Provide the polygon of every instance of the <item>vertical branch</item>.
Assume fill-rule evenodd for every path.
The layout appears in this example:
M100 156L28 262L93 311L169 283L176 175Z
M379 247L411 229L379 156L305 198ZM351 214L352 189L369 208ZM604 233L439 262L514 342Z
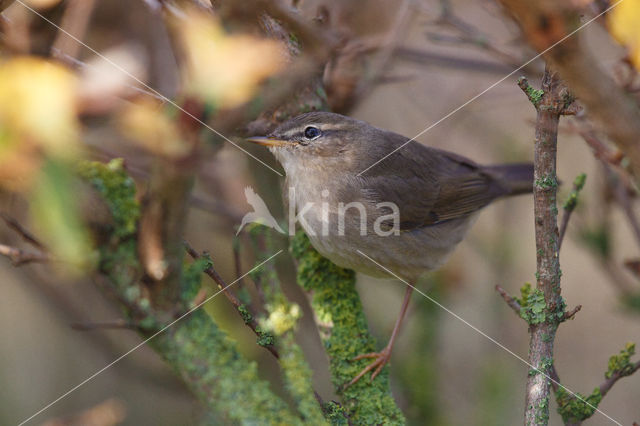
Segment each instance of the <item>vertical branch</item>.
M547 67L544 73L541 90L536 90L530 87L525 79L520 79L519 84L536 108L537 114L535 133L534 164L534 206L537 270L536 275L537 281L535 290L529 296L529 300L536 300L539 305L537 309L533 309L527 317L530 332L529 363L535 369L529 372L526 388L525 425L547 424L549 413L550 375L553 362L554 341L557 328L564 315L564 304L560 292L559 235L558 231L556 198L557 192L556 162L558 122L560 117L572 101L568 91L562 85L556 73Z
M372 382L362 380L344 390L345 385L366 366L367 360L352 361L356 355L375 350L375 342L368 330L367 322L355 286L355 272L340 268L321 256L311 245L307 236L300 230L294 238L291 245L292 254L297 261L297 281L309 294L321 338L329 358L331 379L344 404L335 413L340 420L334 419L336 424L343 424L346 415L350 424L405 424L405 418L391 395L388 369L383 369L380 375Z

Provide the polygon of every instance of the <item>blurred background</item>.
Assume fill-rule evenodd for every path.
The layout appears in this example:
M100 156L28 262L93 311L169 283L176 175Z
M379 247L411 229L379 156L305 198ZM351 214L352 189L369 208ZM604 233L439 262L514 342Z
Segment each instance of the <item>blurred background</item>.
M411 138L487 88L492 88L418 138L420 143L456 152L485 164L532 160L535 110L514 81L523 74L538 88L544 65L539 59L502 81L503 77L537 54L520 39L518 28L494 1L304 1L282 3L297 17L337 36L341 48L321 72L331 108ZM107 63L17 2L3 12L2 60L7 61L27 54L54 58L63 68L71 70L81 91L82 112L73 130L75 143L52 148L53 156L77 155L103 161L121 156L139 188L144 188L152 157L181 147L173 146L162 121L152 121L148 104L159 101L157 93L139 84L143 81L169 99L179 94L185 78L178 65L192 53L170 36L165 15L181 16L181 2L169 7L154 1L110 0L26 1L44 16L111 60ZM624 289L638 289L638 279L623 264L638 257L640 241L630 218L636 213L635 194L623 189L628 206L623 208L618 189L621 185L581 136L577 119L562 119L559 137L558 172L561 182L559 201L564 201L577 174L588 176L561 251L562 291L569 308L582 304L582 311L558 329L555 365L565 387L586 394L602 382L609 357L640 336L640 309L624 302ZM130 330L77 331L72 324L118 320L120 310L97 289L95 280L45 264L15 266L3 256L1 264L0 424L17 424L140 342L138 335ZM393 393L411 424L468 425L512 425L521 423L528 366L422 296L415 294L391 363ZM426 276L419 286L433 298L526 360L528 348L527 325L508 308L494 288L498 284L515 296L524 282L535 282L535 250L532 197L524 195L489 206L444 268ZM32 424L144 424L169 425L201 423L203 414L194 398L152 350L145 345L35 418ZM199 170L188 213L186 238L196 249L209 251L220 274L229 282L237 276L233 246L239 246L241 270L248 270L252 256L249 245L234 236L243 214L251 210L244 197L244 187L252 186L279 220L285 221L278 176L226 141L217 141ZM42 202L34 166L17 153L0 174L0 207L3 213L36 230L46 229L32 203ZM305 295L295 283L292 261L283 257L277 263L286 294L304 308L297 337L313 369L316 389L326 401L336 397L328 377L328 367ZM371 328L381 345L390 334L405 290L400 282L358 276L358 286ZM260 364L260 375L279 386L276 363L239 319L226 299L217 297L206 308L239 343L242 353ZM639 420L640 378L631 376L617 383L598 408L626 425ZM590 48L604 67L614 73L622 66L626 50L611 40L604 22L598 21L584 29ZM236 56L229 54L207 63L209 74L190 76L195 94L206 81L228 78L221 68ZM261 28L242 21L243 9L223 12L222 29L258 36ZM63 93L66 76L25 83L5 70L0 85L55 86ZM268 152L245 143L233 133L229 138L275 169L281 169ZM0 243L19 247L21 240L6 223L0 223ZM257 44L240 44L234 47L261 58ZM563 424L551 402L551 424ZM0 109L18 108L7 94ZM605 418L597 414L587 424L608 424ZM273 232L278 245L286 247L285 237ZM39 121L57 112L43 110ZM199 34L183 36L196 44ZM103 423L91 423L91 416L99 416ZM244 102L220 97L218 102Z

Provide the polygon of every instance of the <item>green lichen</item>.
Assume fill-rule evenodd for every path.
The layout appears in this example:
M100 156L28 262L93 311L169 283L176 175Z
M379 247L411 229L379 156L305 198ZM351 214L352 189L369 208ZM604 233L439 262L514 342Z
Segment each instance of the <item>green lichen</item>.
M306 424L312 424L316 425L327 424L323 413L314 393L312 382L312 371L305 359L303 352L295 340L295 330L302 313L298 305L289 301L282 290L277 272L273 263L269 263L258 269L258 273L253 275L256 283L260 288L264 299L267 316L257 319L261 325L259 343L267 343L275 346L279 354L279 361L284 377L285 388L294 401L298 411ZM275 250L270 232L264 227L252 227L249 231L253 247L259 261L268 258ZM267 339L266 332L270 333Z
M535 89L529 84L524 85L524 89L528 97L534 106L537 108L542 99L544 94L544 90L540 89ZM527 79L524 77L520 77L518 80L518 84L523 88L522 82Z
M553 364L553 358L543 357L541 360L538 368L535 368L529 369L528 374L530 376L534 376L538 374L542 374L546 376L548 376L550 371Z
M536 408L535 415L536 425L547 425L549 418L549 398L548 396L540 400Z
M574 424L579 423L592 416L602 399L599 388L595 388L591 395L585 396L579 393L573 395L561 385L556 392L555 395L558 406L557 410L566 424Z
M384 368L380 375L372 382L366 377L344 390L344 386L360 372L370 361L366 360L352 361L355 356L375 350L375 343L367 328L367 322L355 286L355 275L353 271L337 267L312 248L306 235L300 230L293 239L291 249L293 255L298 261L298 284L312 294L311 304L318 321L321 337L330 360L330 369L332 382L337 390L342 390L343 406L348 413L351 424L404 424L404 417L390 394L388 368Z
M548 175L542 177L535 180L535 185L540 188L546 190L557 188L558 185L557 180L555 175Z
M256 331L258 335L257 341L256 341L258 345L263 346L271 346L275 344L275 337L271 333L263 331L262 329L258 328L257 327Z
M330 401L323 404L322 408L326 418L332 426L345 426L349 425L348 415L340 404L334 401Z
M531 284L527 282L521 289L521 297L518 301L521 307L520 316L530 325L543 323L546 319L547 308L543 292L537 288L532 288Z
M302 424L299 418L291 413L286 403L272 393L267 382L259 379L256 364L247 360L238 353L235 342L216 326L204 310L197 310L151 340L150 343L184 380L191 390L215 412L225 417L223 423L260 424L288 424L297 425Z
M124 171L121 160L115 160L106 165L95 162L83 162L79 168L79 174L97 189L104 198L112 214L113 220L112 238L100 247L100 270L111 282L126 307L135 306L135 322L146 337L154 337L148 342L176 371L197 396L204 402L210 412L216 412L215 417L225 423L260 424L302 424L300 418L293 414L285 403L270 390L268 383L258 377L256 364L248 361L238 352L235 342L219 329L205 310L195 310L161 333L155 334L166 324L157 319L156 314L140 282L143 275L137 256L136 227L141 210L135 196L135 187ZM208 257L202 257L184 268L181 276L182 298L185 302L191 302L199 289L202 273L212 263ZM134 313L126 311L130 317Z
M279 361L284 374L285 384L288 393L294 397L299 412L307 424L312 424L316 425L327 424L325 417L315 397L312 385L312 372L308 364L300 347L295 343L293 333L289 333L279 339L279 347L288 349L282 352Z
M238 311L240 314L245 324L250 324L253 319L253 317L247 308L245 304L243 304L238 307Z
M81 162L78 167L78 173L80 177L92 185L104 198L108 206L114 221L113 233L116 237L121 238L131 235L135 233L140 215L140 206L135 197L136 190L134 181L125 172L123 159L113 159L107 164L91 161Z
M211 266L212 262L208 256L204 256L195 260L189 264L185 264L182 270L181 287L181 299L189 308L193 308L192 303L201 288L202 273Z
M608 362L608 369L604 376L608 379L614 376L626 377L632 374L634 370L634 364L629 360L635 353L635 344L630 342L625 345L619 354L611 356Z

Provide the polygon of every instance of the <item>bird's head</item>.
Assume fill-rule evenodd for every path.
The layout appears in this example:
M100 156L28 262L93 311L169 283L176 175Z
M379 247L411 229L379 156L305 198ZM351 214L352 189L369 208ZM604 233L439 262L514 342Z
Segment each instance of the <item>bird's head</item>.
M299 170L321 168L329 173L334 166L344 170L352 169L359 171L360 163L359 159L367 152L367 146L371 140L376 140L372 136L379 130L365 122L338 114L326 112L310 112L298 116L283 123L267 136L255 137L248 138L249 141L268 147L289 174L294 170Z

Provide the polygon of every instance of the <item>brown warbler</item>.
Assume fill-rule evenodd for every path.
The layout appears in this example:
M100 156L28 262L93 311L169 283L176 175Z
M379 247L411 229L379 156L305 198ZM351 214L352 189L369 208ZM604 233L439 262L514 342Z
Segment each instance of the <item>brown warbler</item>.
M519 164L482 166L460 155L425 146L398 134L374 127L365 122L337 114L325 112L311 112L296 117L282 124L267 136L248 138L253 142L268 146L286 172L286 194L290 210L308 235L312 244L321 254L340 266L373 276L389 276L389 271L414 285L421 274L442 265L469 229L481 209L498 198L532 192L533 168L531 164ZM381 352L358 355L355 359L372 358L372 362L348 384L353 384L370 370L374 379L388 361L412 292L412 286L407 286L403 304L388 344ZM290 231L294 222L290 216Z

